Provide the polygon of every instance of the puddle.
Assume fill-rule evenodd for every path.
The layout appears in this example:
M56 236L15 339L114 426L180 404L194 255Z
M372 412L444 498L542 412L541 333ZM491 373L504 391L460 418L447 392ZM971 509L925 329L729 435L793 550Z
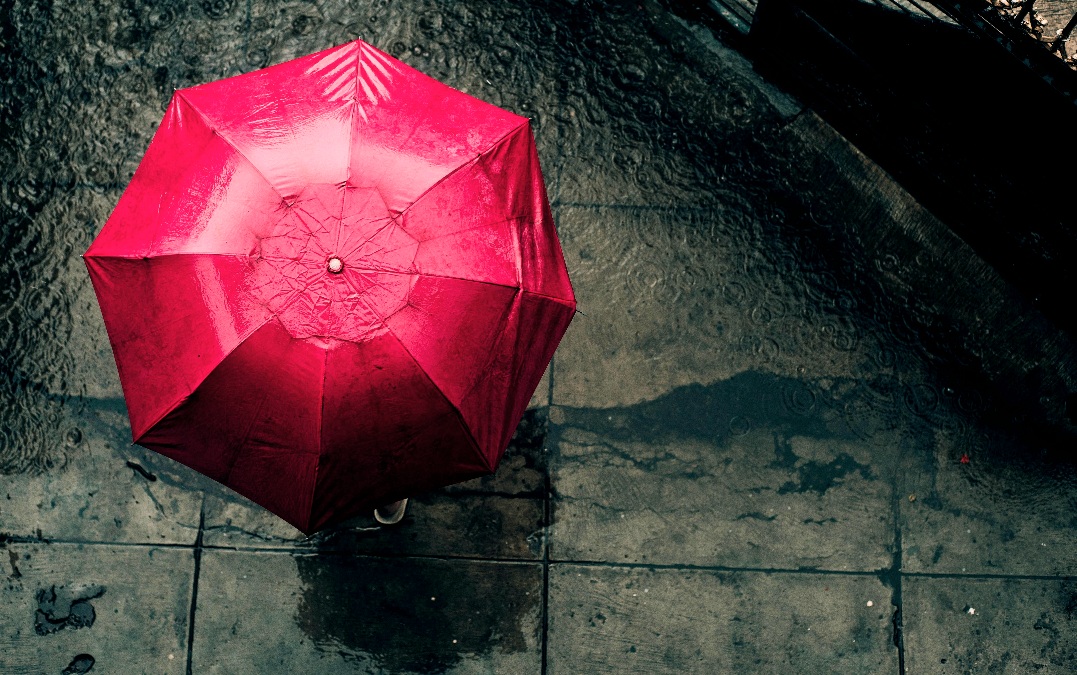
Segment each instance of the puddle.
M54 586L39 590L36 595L37 607L35 611L34 628L38 636L46 636L67 629L91 628L96 620L96 613L91 600L101 597L106 591L105 587L96 585L67 587L69 586Z
M422 559L359 559L328 555L296 557L298 572L304 588L295 619L299 626L321 649L347 657L367 656L388 673L443 673L464 661L485 660L494 655L520 653L535 649L540 628L542 574L539 566Z

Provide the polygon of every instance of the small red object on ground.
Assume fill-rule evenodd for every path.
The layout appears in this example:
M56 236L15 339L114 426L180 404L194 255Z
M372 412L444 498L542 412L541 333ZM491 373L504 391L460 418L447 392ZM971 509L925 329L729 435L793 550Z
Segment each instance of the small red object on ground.
M440 84L360 40L260 71L176 92L146 155L108 222L85 256L115 354L135 442L191 466L274 512L304 532L313 532L371 507L493 471L576 308L548 203L529 121Z

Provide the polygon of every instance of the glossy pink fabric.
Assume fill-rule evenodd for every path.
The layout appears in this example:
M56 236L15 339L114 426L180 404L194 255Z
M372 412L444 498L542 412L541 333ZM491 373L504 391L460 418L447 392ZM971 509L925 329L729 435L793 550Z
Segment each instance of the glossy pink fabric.
M576 308L555 230L528 121L440 84L360 40L260 71L176 92L163 121L132 181L85 258L112 343L136 442L194 467L309 533L384 502L493 471ZM328 270L333 256L344 264L338 274Z

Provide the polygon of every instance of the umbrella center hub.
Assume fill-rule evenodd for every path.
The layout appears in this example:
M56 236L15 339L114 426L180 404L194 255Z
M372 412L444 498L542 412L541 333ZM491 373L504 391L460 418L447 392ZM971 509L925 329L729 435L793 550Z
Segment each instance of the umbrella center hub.
M338 274L342 272L344 265L342 259L336 256L331 256L327 261L327 271L333 274Z

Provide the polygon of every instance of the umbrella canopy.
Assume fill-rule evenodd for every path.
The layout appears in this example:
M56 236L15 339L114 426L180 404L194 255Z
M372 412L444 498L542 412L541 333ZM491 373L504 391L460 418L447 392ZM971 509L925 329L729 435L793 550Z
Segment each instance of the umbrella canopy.
M251 73L176 92L133 179L85 257L116 359L135 442L184 463L255 501L307 533L385 502L494 471L576 307L556 235L528 120L442 85L360 40L342 46Z

